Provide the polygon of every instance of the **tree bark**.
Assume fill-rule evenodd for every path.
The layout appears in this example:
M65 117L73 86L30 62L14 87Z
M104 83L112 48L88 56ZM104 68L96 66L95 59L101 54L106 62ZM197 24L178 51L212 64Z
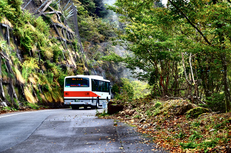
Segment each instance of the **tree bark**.
M226 108L226 112L229 112L231 110L230 101L231 100L230 96L230 92L228 79L227 72L227 63L225 55L223 55L222 58L222 64L224 69L223 78L224 90L225 94Z

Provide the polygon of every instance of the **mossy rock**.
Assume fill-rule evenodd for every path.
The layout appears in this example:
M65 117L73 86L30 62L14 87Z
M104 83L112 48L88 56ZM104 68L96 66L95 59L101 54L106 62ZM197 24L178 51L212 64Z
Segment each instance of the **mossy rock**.
M185 113L193 108L193 105L189 103L186 104L178 106L180 107L175 108L176 112L175 110L175 115L181 115L185 114Z
M189 118L196 118L200 115L204 113L210 112L209 111L209 109L201 107L198 107L194 108L186 112L186 117Z
M167 114L165 115L169 114L168 115L170 114L175 115L179 116L177 115L182 115L186 114L186 112L197 106L193 106L195 105L185 100L173 100L169 101L167 103L163 104L163 108L164 109L160 108L162 113Z

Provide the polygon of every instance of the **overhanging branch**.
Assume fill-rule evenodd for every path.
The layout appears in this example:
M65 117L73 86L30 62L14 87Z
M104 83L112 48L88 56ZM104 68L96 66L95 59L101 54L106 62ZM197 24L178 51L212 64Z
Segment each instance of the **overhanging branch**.
M207 44L211 45L211 44L204 34L195 26L185 14L179 7L170 0L169 1L176 9L180 11L180 13L184 16L191 26L193 26L200 34L204 39L205 40Z

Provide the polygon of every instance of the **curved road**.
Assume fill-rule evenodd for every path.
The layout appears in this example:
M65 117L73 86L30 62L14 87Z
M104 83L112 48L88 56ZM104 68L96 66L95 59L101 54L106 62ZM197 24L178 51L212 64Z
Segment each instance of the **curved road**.
M95 115L97 110L86 110L56 109L46 110L23 112L0 115L0 152L7 153L41 153L39 152L48 153L64 153L87 152L153 152L154 144L145 144L146 142L145 138L144 138L134 131L134 129L119 122L118 126L114 126L114 121L112 120L98 119ZM165 152L160 150L154 152Z

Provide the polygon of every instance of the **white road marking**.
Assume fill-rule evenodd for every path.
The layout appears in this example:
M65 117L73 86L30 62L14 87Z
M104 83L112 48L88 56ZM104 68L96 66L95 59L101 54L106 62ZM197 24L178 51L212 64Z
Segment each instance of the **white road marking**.
M1 118L9 117L13 116L18 115L29 113L35 112L35 111L31 111L27 112L24 112L12 114L1 116L0 117ZM52 111L50 110L40 110L43 111ZM36 111L36 113L37 112L39 111Z

